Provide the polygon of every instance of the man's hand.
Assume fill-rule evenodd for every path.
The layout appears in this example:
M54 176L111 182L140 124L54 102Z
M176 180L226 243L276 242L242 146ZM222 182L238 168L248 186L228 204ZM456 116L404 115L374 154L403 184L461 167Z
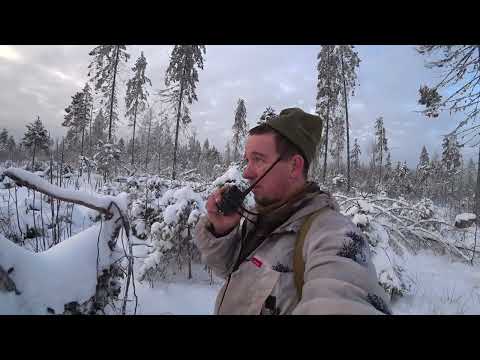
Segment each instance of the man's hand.
M207 202L206 206L207 212L207 216L209 220L213 227L214 232L217 236L226 235L239 223L241 218L240 214L236 213L227 216L221 215L218 211L217 205L221 202L223 192L226 191L227 187L223 187L217 190L209 196Z

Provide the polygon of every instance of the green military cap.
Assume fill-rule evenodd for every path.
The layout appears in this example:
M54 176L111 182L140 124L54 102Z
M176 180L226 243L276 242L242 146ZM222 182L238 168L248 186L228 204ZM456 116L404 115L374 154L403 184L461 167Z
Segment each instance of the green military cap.
M317 146L320 142L322 133L322 121L319 116L310 114L305 112L299 108L288 108L281 111L279 115L271 117L266 120L266 124L274 129L298 147L304 154L309 164L311 164L314 158Z

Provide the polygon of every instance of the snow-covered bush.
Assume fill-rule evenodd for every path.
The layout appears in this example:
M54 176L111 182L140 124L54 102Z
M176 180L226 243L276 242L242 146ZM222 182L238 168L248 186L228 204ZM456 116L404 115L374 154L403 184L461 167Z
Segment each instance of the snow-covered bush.
M192 241L192 231L198 220L200 214L200 210L204 205L204 200L199 194L194 192L190 186L186 186L179 189L170 189L166 191L159 201L159 205L163 210L158 221L153 223L151 227L151 243L153 247L144 262L139 275L139 279L151 279L157 275L164 278L175 262L180 271L184 265L188 265L188 277L191 278L191 262L198 259L198 251Z

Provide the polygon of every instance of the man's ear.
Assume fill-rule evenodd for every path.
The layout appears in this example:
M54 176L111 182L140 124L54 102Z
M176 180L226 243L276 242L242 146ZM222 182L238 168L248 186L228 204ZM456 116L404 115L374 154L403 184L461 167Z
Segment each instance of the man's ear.
M302 176L303 172L303 168L305 164L303 157L298 154L296 154L292 156L291 161L291 177L293 178L297 178Z

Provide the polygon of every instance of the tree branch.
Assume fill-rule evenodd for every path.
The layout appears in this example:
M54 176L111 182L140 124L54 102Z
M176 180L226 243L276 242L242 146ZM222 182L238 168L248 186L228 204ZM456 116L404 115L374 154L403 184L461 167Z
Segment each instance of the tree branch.
M107 215L111 215L109 208L111 203L114 202L114 198L109 196L96 196L79 191L67 190L54 185L27 171L17 168L10 168L3 172L7 176L16 182L18 186L23 186L60 200L81 205Z

